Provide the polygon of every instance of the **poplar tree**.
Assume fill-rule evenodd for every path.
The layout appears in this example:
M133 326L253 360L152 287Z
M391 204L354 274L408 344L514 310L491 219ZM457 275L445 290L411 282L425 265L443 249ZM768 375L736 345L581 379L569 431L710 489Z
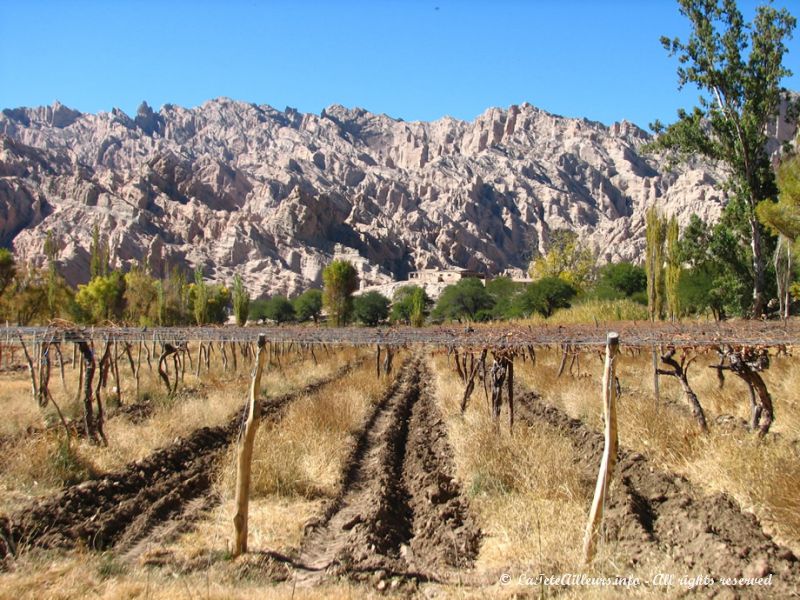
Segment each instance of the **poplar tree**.
M195 319L197 325L205 325L208 321L208 315L209 293L208 287L203 277L202 268L197 267L194 272L193 303L193 311Z
M665 268L665 292L668 317L673 321L680 318L681 311L680 300L678 289L681 272L681 267L679 241L679 226L676 218L674 215L669 219L666 229Z
M353 303L352 295L358 288L358 278L356 270L350 262L343 260L335 260L323 269L323 280L324 284L323 295L323 304L332 325L338 327L346 325L351 316Z
M249 293L245 287L241 275L237 274L234 277L232 287L232 303L234 315L238 326L243 327L246 323L248 316L250 301L250 297Z
M762 201L775 196L775 180L767 152L768 128L779 118L782 101L789 101L789 94L781 85L782 79L792 73L782 63L787 50L785 41L791 38L796 22L786 9L777 9L768 4L757 8L753 23L746 23L734 0L678 0L680 13L690 21L691 31L686 41L661 37L663 47L680 62L677 70L679 90L688 84L699 89L699 104L690 111L679 109L677 122L667 127L657 121L650 126L659 136L651 148L675 151L680 160L699 155L721 163L727 170L731 212L741 214L744 241L749 245L752 285L752 311L756 317L763 313L765 280L765 249L761 226L756 216L756 206Z
M778 202L766 201L759 204L757 208L758 217L771 231L779 236L779 241L775 251L774 259L781 315L785 318L789 316L791 300L790 295L791 280L794 268L794 257L800 237L800 156L793 155L783 161L777 171L777 183L779 190Z
M662 318L664 302L664 247L666 228L666 224L655 206L651 206L646 213L646 260L645 264L647 279L647 294L650 317L652 321Z

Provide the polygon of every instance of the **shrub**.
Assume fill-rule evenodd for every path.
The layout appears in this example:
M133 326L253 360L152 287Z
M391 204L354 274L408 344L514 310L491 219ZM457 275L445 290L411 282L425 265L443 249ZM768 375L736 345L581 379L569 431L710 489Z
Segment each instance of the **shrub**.
M546 277L528 285L526 289L518 296L515 302L516 308L522 315L529 316L535 312L545 317L549 317L556 308L569 308L571 299L577 294L575 287L557 277Z
M370 291L362 295L355 297L353 313L357 320L368 326L375 326L380 322L385 320L389 314L389 299L378 292L374 291Z
M487 291L481 280L474 278L465 278L454 284L446 287L442 293L433 312L433 316L439 319L477 321L480 312L482 317L486 315L485 311L490 311L494 306L494 301Z

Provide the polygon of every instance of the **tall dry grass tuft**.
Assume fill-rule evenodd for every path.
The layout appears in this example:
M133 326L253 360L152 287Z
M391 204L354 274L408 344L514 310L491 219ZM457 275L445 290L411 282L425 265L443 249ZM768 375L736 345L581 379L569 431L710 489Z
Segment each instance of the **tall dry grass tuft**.
M646 306L626 298L615 300L585 299L573 302L571 308L558 309L548 318L535 314L522 322L530 325L552 324L581 324L604 323L619 321L645 321L649 318Z
M472 508L484 533L478 564L481 569L494 570L511 566L535 569L539 572L553 572L576 567L579 563L586 504L591 498L591 482L585 481L573 466L572 449L568 441L546 431L529 427L522 423L517 424L512 438L504 422L499 430L489 415L482 389L477 389L465 415L460 414L460 402L463 386L446 363L446 358L439 356L433 362L435 377L436 397L447 424L449 439L454 451L457 473L470 499Z
M10 379L9 385L0 387L0 398L12 418L2 423L7 437L0 437L5 456L0 466L0 512L7 512L33 496L47 495L66 485L80 482L93 474L117 470L130 462L141 458L200 427L224 424L244 405L249 383L250 368L241 358L237 371L223 369L216 354L212 358L210 371L201 370L199 378L187 367L183 383L174 397L169 397L155 370L149 371L145 363L142 367L139 402L149 405L152 414L141 423L122 415L107 419L105 427L109 447L97 447L84 440L73 439L68 450L63 444L63 436L52 406L42 411L31 397L28 376L23 370L2 376ZM316 365L309 356L302 363L296 354L282 357L282 369L273 363L263 378L264 390L269 396L286 393L329 376L342 366L355 360L361 350L342 347L329 353L321 352ZM51 377L50 389L67 418L82 420L82 407L77 395L78 371L68 365L65 370L67 390L63 389L60 378L55 372ZM135 384L127 364L121 362L122 397L125 404L135 403ZM48 425L53 428L51 432L27 435L28 428L41 429ZM103 394L109 394L113 381ZM106 402L109 417L113 412Z
M273 550L290 554L302 541L304 524L321 513L323 500L333 497L339 492L343 468L355 441L355 435L365 421L369 411L378 401L389 383L387 379L376 380L373 363L368 360L342 378L292 402L278 422L264 422L256 435L251 477L249 528L249 548ZM190 534L181 539L177 552L190 555L192 548L218 548L230 538L236 473L236 451L232 447L222 464L215 489L222 499L220 506ZM399 355L396 360L398 365L403 357Z
M299 398L288 406L282 419L276 423L266 423L259 430L256 437L256 451L253 462L251 492L254 497L273 495L311 499L333 496L336 492L340 476L351 440L351 435L363 422L369 409L378 399L386 384L386 379L377 380L372 363L368 361L340 379L310 395ZM233 452L229 462L236 461ZM231 485L224 485L225 489L233 489ZM225 469L231 474L234 469Z
M718 424L715 419L721 415L732 415L736 423L748 421L750 413L748 389L739 378L728 373L721 389L715 370L708 367L718 361L715 353L702 354L689 371L689 380L706 413L711 433L704 435L690 414L679 383L673 378L661 376L660 381L661 404L657 404L653 393L651 356L647 351L632 356L624 350L619 359L617 372L623 391L618 403L620 445L646 454L657 468L685 476L706 494L728 493L761 520L763 527L783 543L800 552L800 445L797 432L800 424L800 408L795 390L800 389L800 364L795 357L776 357L763 375L774 401L776 416L772 434L763 440L739 425ZM519 365L517 370L520 380L542 394L545 400L597 430L602 430L600 391L601 363L599 359L583 357L577 378L565 373L558 379L556 374L561 357L560 350L539 351L536 365Z

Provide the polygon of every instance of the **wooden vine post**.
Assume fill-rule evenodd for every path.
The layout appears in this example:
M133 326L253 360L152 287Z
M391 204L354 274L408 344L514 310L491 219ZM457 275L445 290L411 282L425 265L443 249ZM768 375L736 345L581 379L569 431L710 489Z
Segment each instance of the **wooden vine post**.
M603 403L605 427L604 449L593 500L584 539L584 559L587 564L591 562L595 555L604 510L605 502L617 457L618 439L616 409L615 358L619 350L619 333L609 332L607 336L607 341L604 370L602 383L603 389Z
M244 434L241 438L238 450L237 461L237 478L235 500L236 512L233 520L235 532L233 555L235 557L247 552L248 514L252 458L255 436L259 425L260 413L260 402L258 398L261 386L261 378L266 358L266 339L263 334L259 336L256 363L250 389L248 403L248 416L245 426Z

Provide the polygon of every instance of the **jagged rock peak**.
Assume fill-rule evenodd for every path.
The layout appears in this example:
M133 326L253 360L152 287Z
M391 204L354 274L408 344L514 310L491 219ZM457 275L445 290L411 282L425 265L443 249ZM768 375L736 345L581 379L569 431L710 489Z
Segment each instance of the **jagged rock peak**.
M242 274L255 294L294 293L321 282L321 268L338 253L354 259L364 284L383 284L419 268L459 267L496 274L509 267L524 268L532 255L543 250L549 231L556 228L574 229L604 260L639 259L644 245L644 210L653 203L685 223L693 213L713 220L725 202L716 168L699 163L669 171L638 149L650 135L625 120L608 126L592 121L560 117L526 103L487 110L471 122L446 117L430 122L402 120L356 108L331 105L318 115L217 97L191 109L165 103L157 112L143 101L133 118L116 108L109 113L85 114L60 106L2 111L0 121L0 244L11 245L23 260L40 261L46 232L52 229L58 240L62 270L72 284L88 279L88 252L95 223L106 233L115 265L146 261L157 274L174 265L201 266L211 278L227 283L236 271Z

